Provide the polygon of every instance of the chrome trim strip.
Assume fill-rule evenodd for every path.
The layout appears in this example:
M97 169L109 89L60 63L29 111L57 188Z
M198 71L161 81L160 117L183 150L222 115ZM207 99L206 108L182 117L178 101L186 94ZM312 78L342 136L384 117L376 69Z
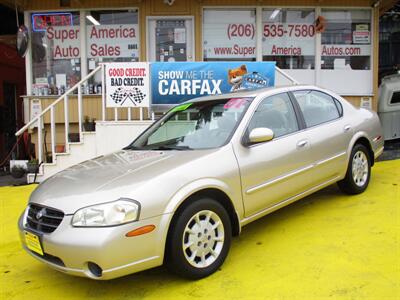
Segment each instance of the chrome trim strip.
M241 220L241 224L242 226L247 224L251 222L256 219L261 217L282 207L287 205L307 195L313 193L313 192L333 183L340 179L340 175L335 177L325 182L311 188L287 199L277 203L250 216Z
M283 180L298 174L306 171L313 168L315 166L313 165L308 165L308 166L301 168L291 172L277 177L273 179L251 188L246 191L246 194L250 194L255 192L259 190L275 183Z
M160 256L153 256L141 260L135 261L135 262L120 266L105 270L103 270L103 273L107 273L115 271L126 268L139 264L144 263L148 261L154 260L160 258Z
M331 157L320 161L316 162L315 166L318 166L326 163L330 161L340 157L346 155L346 151L344 151Z
M315 163L283 175L277 177L258 185L254 186L250 188L246 191L246 194L251 194L259 190L278 182L286 179L295 175L297 175L301 173L316 167L331 161L340 157L346 155L346 151L337 154L333 156L323 160L318 161Z

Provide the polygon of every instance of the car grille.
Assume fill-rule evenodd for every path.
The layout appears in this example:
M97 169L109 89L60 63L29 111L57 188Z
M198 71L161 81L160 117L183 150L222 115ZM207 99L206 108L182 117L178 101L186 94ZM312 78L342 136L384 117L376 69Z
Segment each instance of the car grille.
M41 206L36 204L29 204L28 211L26 219L26 227L41 233L50 233L54 231L59 225L63 219L64 215L63 212L52 208L46 207Z

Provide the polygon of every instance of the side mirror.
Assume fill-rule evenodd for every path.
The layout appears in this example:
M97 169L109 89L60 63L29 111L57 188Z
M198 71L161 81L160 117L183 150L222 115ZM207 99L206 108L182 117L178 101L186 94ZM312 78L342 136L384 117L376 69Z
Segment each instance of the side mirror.
M253 144L256 143L266 142L272 140L274 136L274 134L272 130L268 128L256 128L252 129L249 135L249 142Z

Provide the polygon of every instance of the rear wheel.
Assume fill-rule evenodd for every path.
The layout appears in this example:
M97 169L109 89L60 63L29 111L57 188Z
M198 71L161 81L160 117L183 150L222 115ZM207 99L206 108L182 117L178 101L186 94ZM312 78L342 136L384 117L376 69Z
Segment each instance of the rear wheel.
M356 144L352 150L352 151L347 171L346 176L343 180L339 181L338 184L339 188L344 192L350 194L358 194L363 192L367 187L369 183L371 170L371 163L369 155L368 150L364 145L360 144Z
M223 263L228 253L230 246L232 233L230 220L228 214L223 206L218 202L209 198L203 198L195 200L183 209L177 216L172 225L167 244L167 267L173 272L185 277L195 279L206 277L216 271Z

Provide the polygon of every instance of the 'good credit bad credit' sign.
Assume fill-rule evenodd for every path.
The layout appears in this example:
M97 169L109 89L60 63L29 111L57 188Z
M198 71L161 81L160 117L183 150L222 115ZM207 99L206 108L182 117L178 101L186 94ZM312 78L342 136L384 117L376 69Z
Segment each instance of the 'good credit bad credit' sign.
M177 104L196 97L226 93L243 89L251 89L274 86L275 62L195 62L191 63L187 62L178 62L176 63L151 63L151 86L152 104Z
M110 63L106 64L106 107L149 107L150 101L149 76L150 76L148 63L140 62L136 62L132 63Z

